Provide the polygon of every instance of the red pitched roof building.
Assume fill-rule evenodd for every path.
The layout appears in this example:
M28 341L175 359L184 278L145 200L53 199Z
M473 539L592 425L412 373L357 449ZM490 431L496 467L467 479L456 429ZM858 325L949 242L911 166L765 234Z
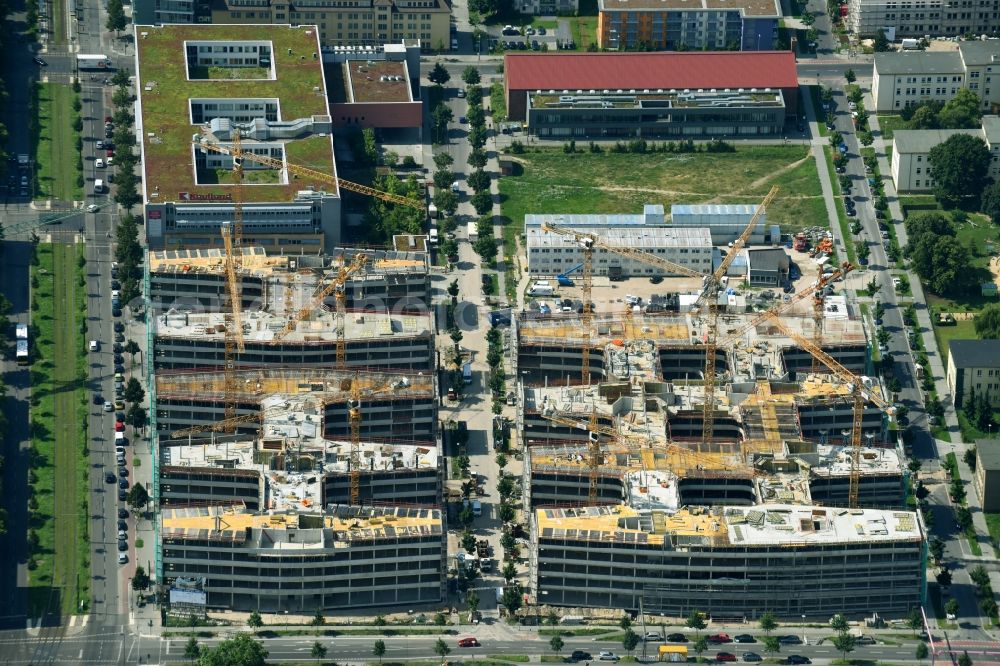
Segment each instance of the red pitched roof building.
M530 131L541 136L633 136L700 138L735 135L780 135L785 119L798 115L798 83L794 55L790 52L706 52L506 54L505 59L505 94L509 120L527 121Z

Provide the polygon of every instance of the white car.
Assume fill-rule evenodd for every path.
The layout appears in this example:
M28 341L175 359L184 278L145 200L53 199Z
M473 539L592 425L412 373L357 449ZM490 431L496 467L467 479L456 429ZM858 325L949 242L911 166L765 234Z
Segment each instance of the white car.
M114 157L113 156L107 158L107 166L110 167L113 165L113 161Z
M601 651L599 654L599 660L604 661L612 661L617 662L620 658L612 652L608 651Z
M899 288L901 285L901 279L895 276L892 280L895 288Z
M120 298L120 291L118 290L112 290L111 293L111 297L114 298Z
M96 158L95 163L95 167L98 168L104 168L105 164L104 165L104 160L101 158Z
M90 213L95 213L99 211L100 207L94 204L92 204L87 206L87 211Z
M89 351L91 352L95 352L99 351L99 345L100 345L99 341L95 340L90 340L89 343Z

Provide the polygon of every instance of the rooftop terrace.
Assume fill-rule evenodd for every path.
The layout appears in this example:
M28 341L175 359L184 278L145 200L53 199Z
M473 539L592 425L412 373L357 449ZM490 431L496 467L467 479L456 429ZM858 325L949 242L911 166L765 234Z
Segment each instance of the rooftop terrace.
M349 88L347 101L351 103L369 103L408 102L412 101L405 63L401 61L373 60L349 60L341 64L345 69Z
M318 36L312 26L271 25L262 33L258 25L221 25L135 26L137 53L137 93L139 98L145 174L144 185L148 202L181 201L181 193L223 201L231 200L231 187L221 184L196 184L192 136L199 133L199 127L191 123L190 99L277 99L280 121L329 117L321 57L313 58L320 50ZM254 67L209 67L205 76L229 76L233 78L191 78L196 68L188 66L187 42L234 42L267 43L270 48L270 72ZM277 144L284 147L285 160L335 176L332 137L317 134ZM337 192L335 185L300 177L281 184L246 185L243 189L246 203L292 201L297 191L311 188Z
M543 538L663 545L666 539L675 549L687 546L718 547L732 545L802 547L825 544L907 540L923 540L922 529L914 513L868 509L838 509L780 504L769 504L750 507L717 507L710 511L698 508L669 511L640 511L626 505L536 510L536 522L539 535Z

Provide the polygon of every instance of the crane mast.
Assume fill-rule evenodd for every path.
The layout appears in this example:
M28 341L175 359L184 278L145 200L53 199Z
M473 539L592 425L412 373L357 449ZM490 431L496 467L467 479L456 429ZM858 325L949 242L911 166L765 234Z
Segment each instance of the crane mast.
M717 294L721 280L738 253L746 243L760 218L777 193L778 187L774 185L757 208L743 232L734 242L728 253L714 273L708 279L696 303L696 308L707 304L709 309L709 320L706 338L706 359L704 377L703 430L702 443L710 443L714 434L714 422L716 371L718 318L718 299Z
M232 173L234 182L233 195L233 219L230 225L223 225L222 230L226 257L225 266L228 306L225 311L224 350L224 408L223 431L234 432L239 388L236 376L237 355L245 350L243 333L241 303L241 288L238 272L242 265L243 231L243 177L241 141L240 131L236 129L233 134Z

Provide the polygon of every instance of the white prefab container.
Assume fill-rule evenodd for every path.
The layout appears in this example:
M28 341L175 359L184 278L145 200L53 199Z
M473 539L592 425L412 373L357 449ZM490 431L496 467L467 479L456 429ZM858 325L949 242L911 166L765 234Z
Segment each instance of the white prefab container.
M476 222L469 222L467 227L468 231L468 238L470 242L476 241L478 237L477 226Z
M100 54L77 54L77 65L79 69L99 69L103 70L112 68L112 61L106 55Z

